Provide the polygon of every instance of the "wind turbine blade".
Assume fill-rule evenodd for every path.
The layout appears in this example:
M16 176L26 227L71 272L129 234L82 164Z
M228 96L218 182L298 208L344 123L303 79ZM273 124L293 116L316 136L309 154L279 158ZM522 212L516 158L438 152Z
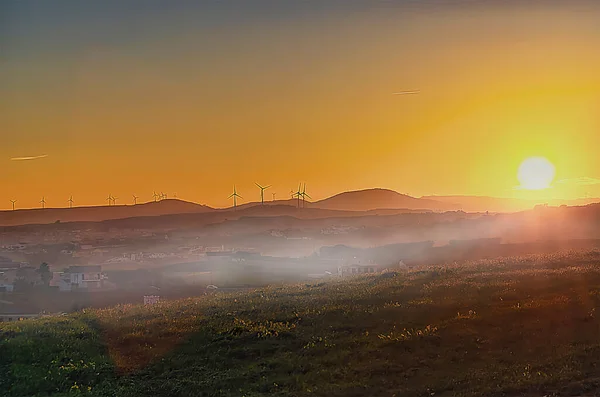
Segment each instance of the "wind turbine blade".
M271 187L271 185L267 185L269 186L264 187L265 190Z
M304 194L305 196L311 199L313 198L309 195L310 194L305 193Z
M228 199L234 197L235 196L235 192L234 194L231 194L228 198Z
M260 189L264 189L261 185L255 182L255 185Z

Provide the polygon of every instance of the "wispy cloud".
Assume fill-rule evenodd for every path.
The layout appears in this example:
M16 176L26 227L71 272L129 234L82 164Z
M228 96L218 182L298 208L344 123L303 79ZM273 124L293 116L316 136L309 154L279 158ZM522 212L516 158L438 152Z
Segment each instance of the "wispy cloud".
M564 179L560 180L556 183L565 184L570 184L582 186L599 185L600 183L600 179L596 178L588 177L578 177L580 178L576 178Z
M12 161L28 161L42 159L48 157L47 153L43 155L35 156L17 157L16 157L9 159Z
M408 90L404 91L394 92L393 95L411 95L418 94L422 91L418 90Z

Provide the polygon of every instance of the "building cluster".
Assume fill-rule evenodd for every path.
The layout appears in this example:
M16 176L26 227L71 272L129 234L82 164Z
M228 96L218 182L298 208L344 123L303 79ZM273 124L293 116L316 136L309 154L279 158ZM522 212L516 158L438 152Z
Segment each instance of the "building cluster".
M56 289L63 292L74 291L97 291L110 288L110 284L104 274L102 273L101 266L71 266L65 270L60 272L51 272L47 287ZM43 274L38 269L31 266L18 264L8 264L0 265L0 292L5 292L12 293L19 289L19 285L28 288L32 287L34 288L46 285Z
M96 291L105 289L109 286L106 277L102 274L101 267L102 266L93 265L89 266L71 266L62 272L52 272L52 278L48 286L57 288L61 291L65 292L70 291Z

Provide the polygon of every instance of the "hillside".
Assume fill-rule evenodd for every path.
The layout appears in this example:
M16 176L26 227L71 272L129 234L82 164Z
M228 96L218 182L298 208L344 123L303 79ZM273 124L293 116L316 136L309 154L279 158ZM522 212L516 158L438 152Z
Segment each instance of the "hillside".
M367 189L363 190L344 192L322 200L312 202L308 200L304 201L300 201L300 206L306 208L339 211L364 211L387 210L422 211L454 210L459 209L456 204L427 199L416 198L386 189ZM251 202L238 205L237 209L241 210L256 207L285 206L297 208L299 203L297 198L283 200L265 201L263 206L260 202ZM231 206L222 210L229 210L233 209Z
M173 214L192 213L202 213L214 211L210 207L180 200L172 199L168 199L157 202L152 202L135 205L98 206L88 207L60 208L30 209L11 211L0 211L0 226L7 226L33 224L44 224L53 223L57 221L64 222L75 222L90 221L94 222L117 219L148 216L156 216Z
M104 206L65 208L28 209L13 211L0 211L0 226L30 225L37 224L48 224L58 222L96 222L139 217L152 217L170 215L200 213L216 213L227 214L228 219L244 215L256 215L263 216L286 215L306 217L347 216L356 216L347 212L368 211L376 212L386 210L387 214L450 209L455 209L454 205L441 203L430 200L417 199L388 190L375 189L344 193L315 203L305 202L304 206L306 211L300 214L297 207L298 199L267 201L262 206L260 202L251 202L238 205L235 212L233 207L215 209L207 206L175 199L171 199L135 205ZM224 218L217 214L215 218Z
M600 288L599 251L451 264L440 268L422 267L399 273L377 274L341 280L314 281L309 284L274 286L244 293L207 295L199 298L161 303L153 307L123 306L102 310L86 310L72 315L0 325L0 389L6 396L83 394L93 396L188 396L207 395L230 396L427 396L559 396L596 395L600 390L600 347L598 343Z
M357 191L345 192L326 199L314 202L309 205L311 208L332 209L351 211L366 211L380 209L399 209L422 210L432 210L436 211L443 210L458 210L458 206L452 203L445 203L433 200L416 198L390 190L384 189L369 189Z
M457 205L459 209L469 212L513 212L527 210L534 208L537 204L548 204L552 206L559 206L563 205L574 206L578 206L587 205L600 202L600 198L588 198L573 200L528 200L508 198L503 198L480 196L423 196L422 199L432 200Z

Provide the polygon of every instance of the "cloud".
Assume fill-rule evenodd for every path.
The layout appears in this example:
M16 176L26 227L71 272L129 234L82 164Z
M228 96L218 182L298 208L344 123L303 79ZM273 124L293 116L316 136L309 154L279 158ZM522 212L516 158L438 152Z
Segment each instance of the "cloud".
M406 90L408 91L404 91L394 92L393 95L408 95L419 94L420 92L420 90Z
M43 155L36 156L20 157L16 157L9 159L12 161L27 161L41 159L48 157L47 153Z
M600 179L589 177L578 177L580 178L575 178L559 180L557 183L564 184L570 184L582 186L599 185L600 183Z

